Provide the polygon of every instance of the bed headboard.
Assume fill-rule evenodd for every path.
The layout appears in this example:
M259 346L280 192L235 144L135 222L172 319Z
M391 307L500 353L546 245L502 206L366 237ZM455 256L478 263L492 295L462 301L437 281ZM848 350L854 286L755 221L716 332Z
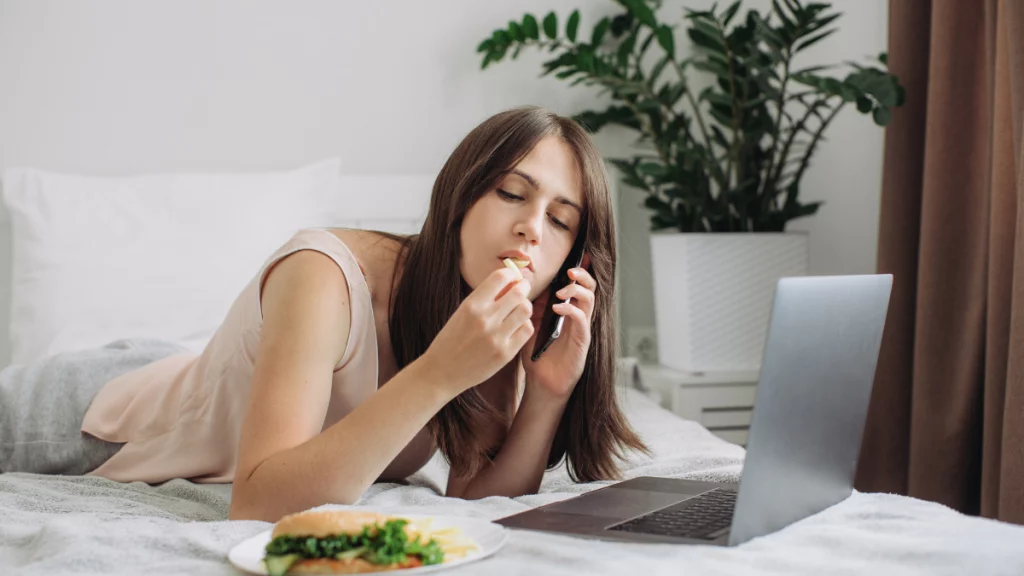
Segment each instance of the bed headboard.
M324 210L318 222L310 222L310 227L341 227L379 230L401 234L417 233L424 222L435 175L342 175L341 179L343 194L323 199ZM11 341L10 337L12 281L12 239L10 214L0 202L0 366L8 366L11 356Z
M433 175L358 175L341 177L343 190L359 190L358 194L347 195L343 202L325 198L325 226L343 227L378 230L401 234L417 233L421 228L428 210L430 194L435 179Z

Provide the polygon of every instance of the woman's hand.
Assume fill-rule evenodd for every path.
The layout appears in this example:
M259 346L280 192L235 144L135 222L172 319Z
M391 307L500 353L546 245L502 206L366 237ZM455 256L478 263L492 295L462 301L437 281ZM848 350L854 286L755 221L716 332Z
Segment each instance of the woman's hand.
M520 278L518 272L503 267L491 273L471 294L466 297L432 342L424 354L433 370L445 381L455 387L451 392L456 395L486 380L511 361L535 331L531 318L534 308L528 297L531 287L529 281Z
M549 304L549 292L545 292L534 301L532 322L535 332L521 352L521 359L526 375L526 384L534 397L538 391L550 400L566 401L583 373L591 341L591 324L595 303L596 280L586 270L590 259L585 255L581 267L570 269L568 273L571 280L575 280L576 284L570 284L555 294L558 300L571 299L568 303L553 303L552 308L555 313L566 318L560 335L535 363L532 358L537 338L547 339L550 335L539 331L545 309Z

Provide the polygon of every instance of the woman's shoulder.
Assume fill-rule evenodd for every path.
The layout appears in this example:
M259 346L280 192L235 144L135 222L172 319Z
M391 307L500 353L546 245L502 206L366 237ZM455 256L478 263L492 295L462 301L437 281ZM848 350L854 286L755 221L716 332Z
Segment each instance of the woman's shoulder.
M372 230L344 228L330 228L322 230L332 235L344 244L360 262L360 264L365 266L364 262L373 262L381 260L382 253L397 254L408 237L406 236L388 234Z
M267 292L283 295L301 294L304 301L312 298L312 292L324 293L320 296L344 299L343 306L370 305L370 289L364 263L362 244L358 236L335 230L317 228L299 230L265 262L255 283L255 293L257 317L250 320L261 326L266 316Z
M321 230L334 237L348 249L358 264L360 269L365 275L366 271L366 264L363 262L369 261L366 247L369 235L367 231L354 229L331 228Z
M347 276L351 273L352 264L356 265L365 278L371 265L379 259L370 249L372 237L370 231L336 228L311 228L299 230L276 251L264 265L264 276L268 275L271 269L279 266L285 260L290 260L298 253L304 251L320 252L336 262ZM304 260L300 257L296 260Z
M408 239L408 236L392 235L372 230L340 228L323 229L339 240L349 251L355 260L367 283L372 293L377 294L377 288L384 289L390 285L396 261Z

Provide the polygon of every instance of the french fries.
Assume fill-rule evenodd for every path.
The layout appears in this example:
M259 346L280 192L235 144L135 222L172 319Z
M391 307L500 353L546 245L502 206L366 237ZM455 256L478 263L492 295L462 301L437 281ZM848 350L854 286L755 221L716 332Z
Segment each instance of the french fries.
M529 263L528 261L511 258L504 258L503 261L504 265L509 268L515 270L518 274L518 279L522 279L523 277L519 269L526 267Z

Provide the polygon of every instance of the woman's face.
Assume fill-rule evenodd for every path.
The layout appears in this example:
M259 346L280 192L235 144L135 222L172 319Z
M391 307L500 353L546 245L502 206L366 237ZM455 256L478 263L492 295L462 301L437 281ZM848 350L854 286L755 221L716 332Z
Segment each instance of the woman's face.
M584 200L581 177L573 151L561 138L550 136L544 138L493 188L484 193L467 212L461 226L460 239L462 251L460 266L462 277L468 286L474 289L493 271L503 266L502 260L507 257L528 259L530 263L521 273L531 283L530 300L536 299L552 281L568 255L580 226Z

